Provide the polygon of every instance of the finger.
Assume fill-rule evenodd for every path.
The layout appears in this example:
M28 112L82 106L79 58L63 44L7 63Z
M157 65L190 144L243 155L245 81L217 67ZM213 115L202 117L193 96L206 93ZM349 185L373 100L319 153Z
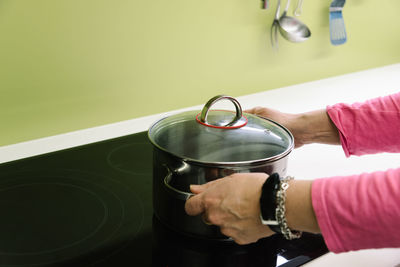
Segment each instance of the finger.
M263 108L261 107L255 107L253 108L244 110L245 113L256 114L256 115L258 114L262 114Z
M211 186L214 185L217 180L212 180L214 181L211 181L205 184L200 185L196 185L194 184L190 185L190 191L195 194L199 194L203 192Z
M243 110L243 112L247 113L254 114L254 108L249 109Z
M202 195L195 195L187 200L185 204L185 212L189 215L194 216L203 213L205 210L204 202L202 198Z
M212 225L212 224L207 217L207 216L204 212L202 216L202 221L207 225Z
M206 204L206 209L202 216L203 217L203 221L207 224L217 225L218 226L222 226L225 221L224 219L225 217L223 213L218 206L211 206L209 208Z
M259 239L255 239L251 236L251 232L243 231L238 230L233 239L234 239L235 242L240 245L244 245L255 242Z
M227 227L221 227L220 230L222 234L233 239L237 238L237 231L235 229Z
M190 191L194 194L198 194L202 193L205 189L202 185L196 185L192 184L194 185L190 185Z
M234 240L237 244L242 245L246 245L250 243L252 243L252 241L247 240L249 239L243 238L235 238Z

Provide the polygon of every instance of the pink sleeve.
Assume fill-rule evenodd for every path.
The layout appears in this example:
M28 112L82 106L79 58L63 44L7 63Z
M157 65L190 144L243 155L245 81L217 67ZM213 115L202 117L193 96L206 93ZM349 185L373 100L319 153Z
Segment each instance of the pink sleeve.
M335 253L370 248L393 247L400 247L400 168L386 171L343 177L334 177L314 180L312 187L312 203L322 234L329 249ZM400 152L400 93L370 100L363 103L347 104L337 104L333 106L327 107L328 114L339 131L342 145L346 156L367 154L383 152Z
M327 111L329 116L338 129L340 136L342 146L346 156L369 154L383 152L400 152L400 93L377 98L362 103L346 104L342 103L327 107Z
M318 179L312 182L312 202L313 206L321 232L328 247L331 251L336 253L369 248L400 247L400 169L394 169L384 172L378 172L345 177L337 177Z

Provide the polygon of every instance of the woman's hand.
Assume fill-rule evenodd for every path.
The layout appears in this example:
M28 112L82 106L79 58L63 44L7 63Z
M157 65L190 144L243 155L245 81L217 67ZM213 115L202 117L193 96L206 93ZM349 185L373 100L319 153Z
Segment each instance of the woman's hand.
M279 123L284 126L293 134L294 138L294 143L296 148L304 145L304 142L302 136L303 129L300 120L300 116L296 114L285 113L272 109L264 107L257 107L244 111L244 112L267 118Z
M262 224L260 218L260 203L261 189L263 184L268 177L266 173L245 173L241 174L235 174L201 185L191 185L191 191L196 195L187 200L185 207L186 213L193 216L203 214L203 220L207 223L219 226L221 230L222 234L232 238L237 244L246 244L255 242L259 239L273 234L269 227Z
M295 114L284 113L276 110L264 107L256 107L245 111L245 112L263 117L268 118L281 124L287 128L294 136L294 140L295 148L301 147L305 144L316 143L329 144L333 144L337 145L340 144L340 140L338 131L336 127L330 119L325 109L312 111L310 112Z

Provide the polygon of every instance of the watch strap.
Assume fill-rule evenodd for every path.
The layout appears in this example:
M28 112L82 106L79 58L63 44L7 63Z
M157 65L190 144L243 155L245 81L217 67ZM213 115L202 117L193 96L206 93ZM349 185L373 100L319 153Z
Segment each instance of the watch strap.
M260 200L260 211L261 209L260 217L261 221L264 225L268 225L271 229L273 231L277 233L281 233L281 229L277 220L276 215L276 210L277 206L276 197L280 184L280 179L279 174L273 172L267 179L264 183L262 187L261 195Z

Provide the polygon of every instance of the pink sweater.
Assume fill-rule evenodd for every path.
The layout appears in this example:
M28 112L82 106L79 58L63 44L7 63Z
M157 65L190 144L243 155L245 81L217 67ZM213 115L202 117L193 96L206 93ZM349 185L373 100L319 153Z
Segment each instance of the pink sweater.
M346 251L370 248L400 247L400 168L381 172L365 173L358 175L317 179L312 183L312 202L323 237L330 251L337 253ZM346 156L369 154L383 152L400 152L400 93L370 100L363 103L345 104L338 104L326 107L328 114L338 129L340 134L341 143Z

